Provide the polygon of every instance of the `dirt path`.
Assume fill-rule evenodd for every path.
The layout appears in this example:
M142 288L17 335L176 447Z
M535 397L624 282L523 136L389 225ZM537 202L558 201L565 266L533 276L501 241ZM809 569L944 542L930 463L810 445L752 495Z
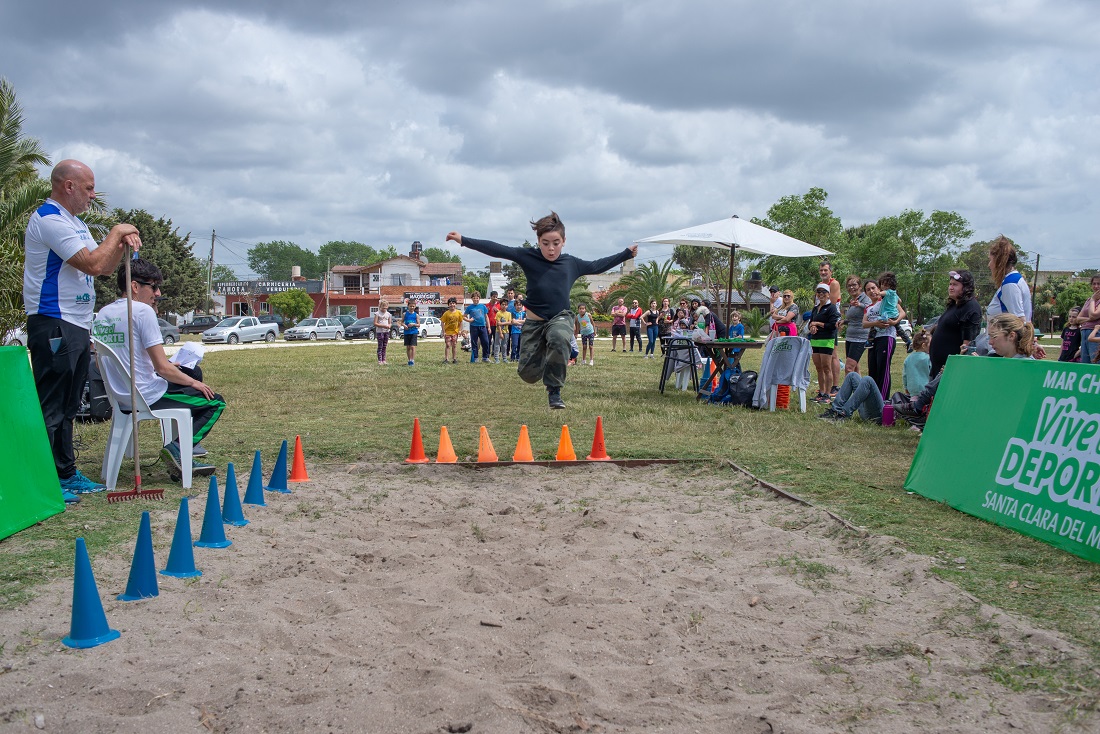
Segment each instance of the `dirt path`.
M928 572L930 560L901 551L890 539L857 537L821 512L763 494L730 470L679 466L630 469L599 465L567 471L528 466L481 471L450 467L369 466L311 467L312 480L288 496L268 495L268 508L245 507L250 526L226 529L234 544L226 550L195 549L202 579L190 582L162 577L159 598L128 604L113 600L126 584L130 553L91 559L109 620L122 639L87 651L68 650L57 641L68 632L72 582L53 584L24 608L0 613L0 731L34 731L36 715L46 731L125 731L620 732L1052 732L1066 715L1054 701L1001 687L985 672L994 667L1083 656L1070 643L985 607ZM163 504L153 516L158 569L166 562L176 508ZM192 526L197 537L204 502L192 501Z

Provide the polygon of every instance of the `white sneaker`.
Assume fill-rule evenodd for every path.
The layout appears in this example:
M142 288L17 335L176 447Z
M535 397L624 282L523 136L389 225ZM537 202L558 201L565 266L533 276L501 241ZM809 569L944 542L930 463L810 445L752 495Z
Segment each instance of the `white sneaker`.
M594 359L592 360L590 360L588 364L590 365L588 366L594 366Z

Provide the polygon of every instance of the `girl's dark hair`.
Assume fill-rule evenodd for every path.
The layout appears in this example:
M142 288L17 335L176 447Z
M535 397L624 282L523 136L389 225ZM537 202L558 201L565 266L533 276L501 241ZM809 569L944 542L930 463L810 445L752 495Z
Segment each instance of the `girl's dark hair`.
M882 289L896 290L897 286L897 282L895 274L891 271L885 271L878 276L877 285Z
M545 234L551 232L557 232L565 239L565 230L564 226L556 212L552 211L550 214L530 223L532 228L536 234L536 238L540 238Z

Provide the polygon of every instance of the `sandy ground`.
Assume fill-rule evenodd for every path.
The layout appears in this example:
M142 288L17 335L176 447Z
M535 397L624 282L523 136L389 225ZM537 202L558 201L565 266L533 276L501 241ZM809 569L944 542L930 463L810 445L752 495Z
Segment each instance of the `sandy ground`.
M821 512L766 494L733 470L687 465L627 469L604 465L564 470L528 466L486 470L433 466L310 466L312 480L289 495L268 495L268 508L245 507L250 526L226 529L234 545L224 550L195 549L201 580L161 578L160 597L131 604L113 600L126 586L130 551L91 559L110 623L123 637L89 651L68 650L58 640L69 632L72 581L50 585L26 607L0 613L0 730L163 732L189 731L494 732L1052 732L1065 717L1055 700L1013 692L990 679L989 667L1084 656L1058 635L1035 629L975 600L929 572L931 560L903 552L890 538L861 538ZM176 509L167 503L153 503L157 568L167 561ZM204 501L191 501L192 529L197 538Z

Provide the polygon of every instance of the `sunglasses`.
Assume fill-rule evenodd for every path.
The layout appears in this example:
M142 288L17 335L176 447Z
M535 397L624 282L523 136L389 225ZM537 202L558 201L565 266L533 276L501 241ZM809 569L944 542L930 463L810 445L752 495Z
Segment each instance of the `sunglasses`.
M949 271L949 277L953 280L961 282L962 276L956 271Z
M132 281L138 284L146 286L151 288L154 290L160 290L162 286L158 283L153 283L134 279L136 280Z

